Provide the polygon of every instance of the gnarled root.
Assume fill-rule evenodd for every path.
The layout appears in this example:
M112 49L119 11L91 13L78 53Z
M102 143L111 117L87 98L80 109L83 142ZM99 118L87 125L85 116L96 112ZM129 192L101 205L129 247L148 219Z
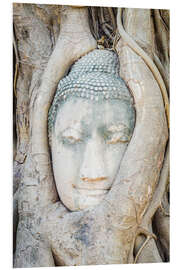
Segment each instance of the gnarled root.
M127 194L134 202L137 214L137 222L140 227L144 228L148 231L152 221L152 217L160 205L167 182L169 167L169 149L167 149L165 159L163 159L168 137L167 122L169 126L169 103L166 88L160 73L150 57L127 32L129 30L134 34L139 29L130 29L137 26L125 20L138 20L138 16L141 11L137 10L129 10L125 12L131 12L131 16L126 16L124 23L127 27L126 32L123 28L121 18L122 10L118 9L117 22L119 33L121 38L116 47L120 61L120 74L129 87L134 98L136 110L136 126L130 143L121 165L121 170L114 184L125 191ZM144 254L149 245L153 246L157 249L155 242L150 236L146 234L147 238L141 242L142 246L136 254L135 262L141 262L140 255ZM148 22L150 15L148 11L144 12L146 19L144 23L149 30ZM162 261L156 251L154 255L154 261ZM144 44L151 44L153 37L148 40ZM167 121L165 118L164 110L166 113ZM151 34L146 33L149 38ZM151 133L151 138L148 137Z
M48 174L48 171L52 168L49 166L49 154L47 132L47 117L49 108L51 103L58 83L61 78L65 75L72 63L85 54L92 50L96 48L97 45L95 40L92 36L90 32L88 21L88 13L87 8L74 8L65 6L63 9L60 34L58 39L54 50L49 60L46 68L42 77L42 81L38 91L33 114L32 133L32 153L34 158L38 165L38 171L42 174ZM44 164L48 164L46 167Z

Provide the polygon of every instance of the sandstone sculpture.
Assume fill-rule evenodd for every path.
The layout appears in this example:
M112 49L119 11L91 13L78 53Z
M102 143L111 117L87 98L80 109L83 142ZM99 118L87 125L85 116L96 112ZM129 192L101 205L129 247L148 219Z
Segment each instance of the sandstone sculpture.
M15 210L15 227L16 243L14 259L14 267L20 267L107 264L147 262L162 262L163 258L152 224L152 219L159 214L158 210L162 203L166 190L168 178L168 135L169 111L167 89L168 83L160 71L158 58L153 62L151 47L154 37L150 28L150 12L146 10L125 9L124 15L124 28L122 24L122 9L117 10L117 29L120 35L120 39L116 36L112 49L105 49L98 45L91 33L88 21L88 11L86 7L62 7L61 16L61 28L55 47L41 76L41 80L32 92L32 97L30 107L30 128L31 138L28 144L27 155L23 170L23 176L16 190L14 206ZM168 249L168 225L164 225L161 237L165 253ZM146 32L139 32L138 26L143 16L145 22ZM136 30L140 39L140 45L132 38ZM39 77L38 72L33 74L32 84ZM131 18L136 21L136 29L132 29ZM17 160L24 162L22 154L17 155ZM112 8L108 13L112 16ZM156 228L161 227L158 223Z

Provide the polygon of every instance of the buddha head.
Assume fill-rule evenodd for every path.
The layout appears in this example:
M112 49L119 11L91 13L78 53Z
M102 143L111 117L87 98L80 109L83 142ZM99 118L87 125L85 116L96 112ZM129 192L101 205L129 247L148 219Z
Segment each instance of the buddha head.
M105 50L94 50L77 61L72 67L68 75L60 81L52 104L49 112L48 121L48 128L54 178L58 194L63 204L71 211L77 211L87 209L93 207L101 202L112 187L113 183L120 168L121 162L133 132L135 120L135 111L133 105L133 100L129 91L123 80L119 76L119 64L117 55L113 51Z

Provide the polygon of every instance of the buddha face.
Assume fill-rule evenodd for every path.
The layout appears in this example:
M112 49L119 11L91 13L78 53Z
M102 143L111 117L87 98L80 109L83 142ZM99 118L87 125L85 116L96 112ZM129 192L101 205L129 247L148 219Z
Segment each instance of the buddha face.
M121 161L125 152L133 130L135 117L134 110L130 104L125 101L121 100L93 101L70 96L60 107L56 119L52 134L52 145L51 149L52 153L53 168L55 181L58 193L63 204L71 211L76 211L86 209L94 206L100 203L109 191L120 168Z

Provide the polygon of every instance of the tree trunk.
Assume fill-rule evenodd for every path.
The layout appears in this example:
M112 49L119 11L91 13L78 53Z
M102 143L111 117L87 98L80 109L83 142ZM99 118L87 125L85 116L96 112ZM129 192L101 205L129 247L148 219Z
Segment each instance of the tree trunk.
M100 7L76 7L52 5L24 4L13 3L13 14L14 98L14 139L13 143L14 151L13 187L14 193L13 233L14 253L14 267L31 267L69 265L155 262L169 262L169 168L168 151L169 97L169 10L124 9ZM112 190L107 202L92 210L74 212L67 216L67 208L62 206L54 183L50 153L47 134L47 114L56 90L59 80L67 74L71 65L82 56L96 48L113 50L118 53L120 64L120 75L126 83L134 97L138 122L127 154L124 159L129 160L130 152L137 151L140 160L131 160L136 170L132 171L132 186L128 183L125 189L131 196L132 202L125 193L121 194L121 188L124 179L128 178L125 161L122 165L123 169L117 180L118 188ZM94 239L93 246L83 242L82 238L85 234ZM152 148L147 148L149 136L152 136L154 144ZM119 200L123 208L115 204L112 198L117 197L122 195ZM138 93L147 97L147 108ZM157 126L156 111L161 110L160 119ZM137 170L143 170L140 176L134 174ZM54 238L54 244L50 244L49 237ZM149 164L155 168L153 176ZM141 167L140 158L145 164ZM114 225L109 229L109 223ZM59 255L59 246L62 251Z

